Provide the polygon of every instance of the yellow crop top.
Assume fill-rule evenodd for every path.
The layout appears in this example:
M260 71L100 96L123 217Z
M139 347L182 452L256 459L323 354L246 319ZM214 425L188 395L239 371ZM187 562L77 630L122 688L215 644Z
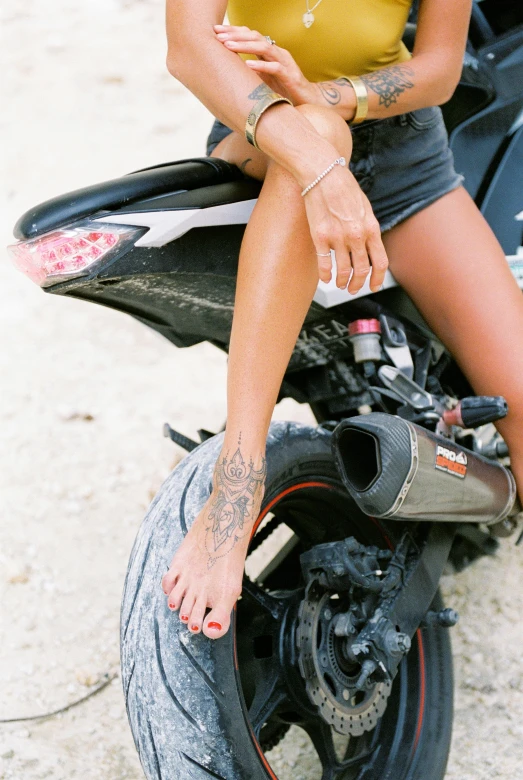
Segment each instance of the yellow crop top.
M307 9L306 0L229 0L227 13L230 25L245 25L273 38L278 45L289 50L309 81L315 82L334 79L344 76L360 75L408 60L411 55L401 40L413 0L324 0L313 10L314 22L308 29L304 26L302 18ZM309 0L310 9L315 5L316 0ZM248 55L243 55L244 59L253 58Z

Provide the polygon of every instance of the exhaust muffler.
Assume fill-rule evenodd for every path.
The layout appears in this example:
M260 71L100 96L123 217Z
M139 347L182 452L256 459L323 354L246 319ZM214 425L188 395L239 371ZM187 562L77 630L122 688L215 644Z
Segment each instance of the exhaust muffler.
M332 444L336 462L345 486L359 507L365 514L377 517L417 521L431 521L496 524L520 510L517 500L515 481L510 471L504 467L400 417L382 413L373 413L343 420L333 432Z

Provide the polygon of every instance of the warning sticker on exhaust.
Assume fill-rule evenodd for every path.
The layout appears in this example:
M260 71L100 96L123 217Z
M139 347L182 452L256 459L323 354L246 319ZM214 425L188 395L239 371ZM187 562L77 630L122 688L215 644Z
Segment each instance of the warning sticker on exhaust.
M467 475L467 457L465 453L461 452L456 452L440 445L437 445L435 468L446 472L462 479Z

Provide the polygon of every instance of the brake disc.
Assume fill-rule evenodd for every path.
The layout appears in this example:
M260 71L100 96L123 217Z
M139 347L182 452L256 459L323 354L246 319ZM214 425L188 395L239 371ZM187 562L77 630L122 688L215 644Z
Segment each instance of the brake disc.
M344 612L341 599L332 598L333 594L320 586L317 581L311 581L299 608L297 632L298 662L301 673L305 680L307 694L323 719L339 733L356 737L373 729L384 712L391 689L391 683L377 682L370 690L358 691L355 686L362 669L359 664L351 664L343 657L342 644L347 639L336 636L334 629L338 612Z

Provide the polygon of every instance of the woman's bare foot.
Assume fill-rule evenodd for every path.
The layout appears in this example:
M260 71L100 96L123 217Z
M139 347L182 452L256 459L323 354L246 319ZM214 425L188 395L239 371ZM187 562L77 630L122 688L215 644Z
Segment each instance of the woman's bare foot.
M179 610L180 619L192 633L203 632L207 637L215 639L224 635L229 628L231 611L241 591L244 563L253 524L259 512L265 484L266 466L264 455L260 453L246 458L239 443L232 453L224 447L214 470L212 493L175 555L168 571L162 579L162 587L172 610Z

